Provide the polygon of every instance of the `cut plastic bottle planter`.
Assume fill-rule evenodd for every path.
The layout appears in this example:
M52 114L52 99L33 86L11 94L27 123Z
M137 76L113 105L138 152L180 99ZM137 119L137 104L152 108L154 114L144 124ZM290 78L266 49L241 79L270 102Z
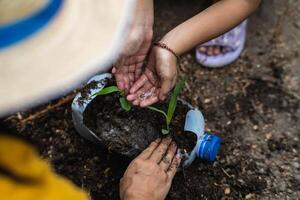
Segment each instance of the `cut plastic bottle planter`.
M221 142L220 138L214 135L205 132L204 128L205 126L204 118L201 112L186 102L182 100L181 101L190 108L186 115L184 130L186 134L197 134L197 141L195 146L191 152L184 152L180 151L180 153L184 155L186 159L184 161L183 166L187 166L191 164L197 156L198 157L207 161L215 161ZM83 123L83 114L86 108L89 104L96 96L91 96L106 86L106 79L111 79L112 75L108 73L97 75L88 80L88 84L95 80L98 86L92 89L88 92L89 96L83 101L85 102L79 101L82 93L78 93L75 97L72 103L72 116L74 125L77 131L81 136L90 141L99 144L103 145L103 144L99 137L94 133Z

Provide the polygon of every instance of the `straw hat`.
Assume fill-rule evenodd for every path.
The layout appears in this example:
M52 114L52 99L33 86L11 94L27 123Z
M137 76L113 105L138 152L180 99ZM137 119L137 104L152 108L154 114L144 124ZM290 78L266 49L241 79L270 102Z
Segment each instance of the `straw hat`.
M126 29L135 0L25 0L0 0L0 116L44 102L63 94L74 88L94 74L98 72L107 71L110 67L111 63L115 60L123 44L122 39L126 33Z

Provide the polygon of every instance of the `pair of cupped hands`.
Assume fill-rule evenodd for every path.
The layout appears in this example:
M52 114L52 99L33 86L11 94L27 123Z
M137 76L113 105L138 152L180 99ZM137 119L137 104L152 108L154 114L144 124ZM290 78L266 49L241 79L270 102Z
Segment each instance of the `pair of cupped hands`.
M125 40L124 49L119 59L113 66L112 72L115 76L118 88L127 94L127 98L133 105L138 106L145 107L165 99L176 83L177 73L177 57L167 50L157 46L152 46L153 34L153 0L148 1L137 1L137 6L135 10L133 19L129 27L129 32ZM131 162L120 182L120 196L122 200L164 200L171 186L171 184L181 160L179 156L176 155L177 147L175 143L171 141L171 138L166 138L151 143L140 155ZM167 45L167 41L160 41Z
M134 22L130 25L130 29L128 35L125 39L126 39L123 52L118 60L113 66L112 72L115 76L118 88L122 91L124 91L127 96L127 100L136 106L145 107L160 101L165 100L169 93L175 85L177 77L177 57L167 50L157 46L152 46L153 34L153 16L148 17L142 17L136 18Z

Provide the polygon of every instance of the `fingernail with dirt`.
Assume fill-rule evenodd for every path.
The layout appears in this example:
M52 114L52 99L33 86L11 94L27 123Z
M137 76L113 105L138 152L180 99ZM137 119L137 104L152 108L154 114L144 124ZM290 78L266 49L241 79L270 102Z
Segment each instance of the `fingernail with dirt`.
M167 136L167 137L163 139L163 142L167 144L171 143L172 139L170 136Z
M161 140L161 138L157 138L154 142L159 143Z
M172 140L170 147L170 148L174 148L177 149L177 146L175 142L173 141Z

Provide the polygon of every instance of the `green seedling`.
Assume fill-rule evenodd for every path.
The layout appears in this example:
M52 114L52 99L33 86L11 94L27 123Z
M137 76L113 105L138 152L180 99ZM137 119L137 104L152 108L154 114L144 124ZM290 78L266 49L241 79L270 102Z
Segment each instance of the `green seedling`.
M177 104L178 96L185 82L185 80L180 80L176 85L174 90L173 91L171 98L169 102L167 113L164 111L152 106L148 106L149 109L157 112L163 115L166 121L166 128L162 128L161 132L162 132L163 136L164 135L168 134L170 130L170 124L172 120Z
M119 101L122 109L126 111L130 111L132 106L130 102L126 99L125 93L124 91L120 91L116 86L109 86L104 88L98 92L92 95L93 96L100 96L109 94L117 92L121 95L120 96Z

